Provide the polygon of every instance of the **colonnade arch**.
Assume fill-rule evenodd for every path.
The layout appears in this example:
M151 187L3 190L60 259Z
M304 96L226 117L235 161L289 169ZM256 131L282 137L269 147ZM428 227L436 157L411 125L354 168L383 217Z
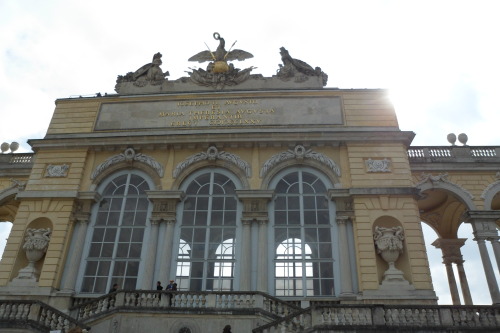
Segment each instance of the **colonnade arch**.
M421 196L418 202L421 220L431 226L439 237L431 244L442 251L443 264L445 265L453 304L457 305L461 303L453 266L455 264L462 292L463 302L467 305L473 305L464 266L464 261L461 249L467 239L471 239L472 237L458 238L458 231L463 222L472 224L474 239L478 244L485 273L493 303L500 303L500 295L488 252L484 244L485 240L490 240L494 248L498 266L500 271L500 249L496 230L487 231L488 235L482 234L482 227L492 222L492 226L483 227L490 230L495 223L496 218L487 212L492 205L497 205L500 185L494 183L484 191L482 197L485 201L484 210L477 210L474 196L461 186L448 180L446 173L436 176L426 175L421 177L422 181L415 186L420 189Z

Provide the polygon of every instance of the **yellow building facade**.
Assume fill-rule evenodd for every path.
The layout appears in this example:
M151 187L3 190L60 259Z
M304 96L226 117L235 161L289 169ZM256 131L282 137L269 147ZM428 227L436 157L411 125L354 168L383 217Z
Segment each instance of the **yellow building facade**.
M498 160L483 152L485 163L477 170L469 147L442 148L450 154L438 158L425 147L409 147L415 133L399 130L395 111L384 89L323 89L327 75L290 56L282 50L283 65L277 75L266 79L230 66L218 73L218 58L204 70L190 73L190 77L170 82L162 77L160 55L135 72L117 78L117 94L56 100L55 110L45 138L29 140L35 154L11 154L3 163L0 181L0 220L14 223L0 266L0 297L9 309L35 299L41 311L29 310L25 322L55 316L68 322L57 329L65 331L76 325L92 328L92 332L125 332L163 327L170 332L220 332L226 323L241 332L303 332L323 325L334 325L333 315L343 309L372 327L390 325L389 320L377 322L379 308L406 305L417 318L422 305L436 316L446 316L437 308L420 221L427 221L439 234L438 246L461 271L461 255L456 233L461 222L472 222L479 240L485 233L497 249L496 225L499 202ZM170 279L177 282L177 291L156 291L157 280L165 287ZM307 320L291 318L302 308L308 309ZM499 289L488 279L494 304ZM460 286L468 288L464 271ZM464 304L473 305L465 293ZM119 290L108 294L115 283Z

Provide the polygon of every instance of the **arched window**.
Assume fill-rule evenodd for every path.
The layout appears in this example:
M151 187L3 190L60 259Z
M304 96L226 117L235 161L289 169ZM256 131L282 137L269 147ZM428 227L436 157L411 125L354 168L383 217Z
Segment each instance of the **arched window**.
M270 184L275 186L275 198L272 209L273 213L271 226L274 236L274 287L276 296L328 296L335 295L334 282L334 236L336 232L336 226L334 222L334 208L327 196L327 188L324 181L313 172L300 169L296 171L283 172Z
M91 237L85 262L85 266L81 289L82 293L106 293L115 282L120 288L129 289L135 289L137 284L143 244L150 204L145 191L150 189L150 185L146 179L135 173L124 172L102 185L102 199L93 211Z
M234 289L236 255L234 251L237 231L238 203L235 192L236 186L234 180L217 170L199 174L187 181L185 192L187 196L183 202L181 222L179 230L180 238L176 266L176 279L179 290L190 290L194 291L207 290L229 291Z

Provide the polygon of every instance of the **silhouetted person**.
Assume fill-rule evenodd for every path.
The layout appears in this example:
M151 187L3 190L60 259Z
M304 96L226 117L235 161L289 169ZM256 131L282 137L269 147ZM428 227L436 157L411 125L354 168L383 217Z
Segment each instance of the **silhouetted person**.
M230 325L226 325L223 330L223 333L232 333L231 331L231 327Z
M157 285L156 290L160 291L163 290L163 286L162 286L160 281L157 281Z
M118 289L118 284L116 283L114 284L113 285L109 292L110 293L116 292Z

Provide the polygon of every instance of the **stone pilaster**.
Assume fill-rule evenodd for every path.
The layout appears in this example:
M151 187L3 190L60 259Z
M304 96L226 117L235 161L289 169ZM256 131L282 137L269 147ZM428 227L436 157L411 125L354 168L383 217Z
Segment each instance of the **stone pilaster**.
M182 191L154 191L147 191L148 198L153 204L153 211L151 215L152 228L150 233L151 237L149 241L155 245L154 248L150 245L148 248L148 259L146 265L149 265L150 273L146 272L145 276L144 286L148 283L147 289L152 289L154 280L167 281L171 278L171 266L172 256L174 252L172 247L173 241L174 228L176 221L176 208L178 203L183 199L184 195ZM151 278L155 269L158 238L163 238L163 246L160 252L161 259L158 263L158 275L156 279ZM159 235L159 223L166 223L165 231L163 235Z
M267 251L268 237L268 204L273 196L273 191L267 190L237 190L238 199L243 203L242 220L243 227L242 242L240 290L250 290L252 285L250 278L251 274L252 260L257 260L257 278L256 285L258 291L268 292L268 261L269 255ZM252 246L251 231L252 225L258 225L257 255L252 255Z
M353 291L352 278L351 266L348 243L347 228L346 224L351 222L349 216L337 216L336 220L339 230L340 256L341 278L340 277L341 287L341 297L353 297L354 295Z
M82 258L85 241L89 223L91 209L93 205L101 200L101 196L96 192L92 192L79 192L78 195L74 211L72 217L72 221L74 225L73 229L74 233L72 240L74 242L74 246L70 257L68 257L66 274L61 289L61 293L74 293L76 288L75 284L77 279L77 275Z

